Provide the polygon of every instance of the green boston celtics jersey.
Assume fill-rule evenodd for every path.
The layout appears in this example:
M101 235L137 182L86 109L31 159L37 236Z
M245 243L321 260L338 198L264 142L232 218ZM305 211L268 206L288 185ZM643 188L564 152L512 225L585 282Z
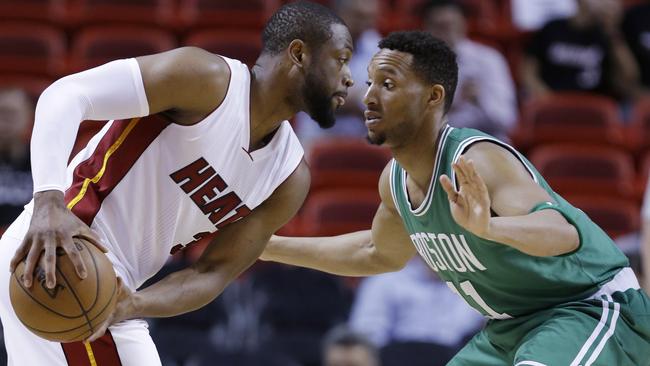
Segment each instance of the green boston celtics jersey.
M496 319L506 319L527 314L562 303L586 298L597 291L600 286L612 278L620 269L629 265L627 259L607 235L580 210L572 206L552 190L529 161L508 145L490 136L473 129L458 129L447 126L441 133L438 145L435 169L426 197L419 207L413 207L409 201L406 185L407 174L394 159L392 163L390 182L392 197L413 243L419 254L450 288L459 294L473 307L488 317ZM456 184L451 164L473 144L482 141L490 141L511 151L523 164L537 183L555 200L550 207L557 210L578 229L581 247L573 253L554 257L537 257L528 255L506 245L478 237L460 227L452 217L446 192L438 185L439 177L445 173Z

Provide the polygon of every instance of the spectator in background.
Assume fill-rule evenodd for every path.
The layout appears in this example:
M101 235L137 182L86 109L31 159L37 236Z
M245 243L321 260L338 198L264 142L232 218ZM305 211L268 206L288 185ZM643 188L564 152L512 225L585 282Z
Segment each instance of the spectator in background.
M498 51L492 48L467 39L466 21L461 5L455 0L434 0L425 4L422 14L424 28L434 36L446 42L456 52L459 71L459 77L458 84L451 109L448 114L449 124L455 127L466 127L478 129L501 139L507 140L507 135L516 122L517 115L515 89L506 60Z
M576 0L511 0L511 11L512 21L516 28L523 31L534 31L539 29L549 21L559 18L565 18L574 15L576 11Z
M646 1L645 3L629 8L625 14L622 25L622 31L633 54L639 67L640 73L640 77L642 88L639 92L646 94L650 93L650 2Z
M352 328L369 337L372 342L380 348L394 342L427 342L441 350L440 357L447 356L446 362L463 346L468 338L478 331L483 322L483 317L463 302L462 298L452 292L445 283L439 280L435 273L427 268L425 263L419 258L413 258L401 271L383 274L364 279L357 292L349 323Z
M367 338L360 334L354 332L345 326L339 326L334 328L325 335L323 343L322 354L322 366L380 366L380 362L378 352L376 348Z
M32 199L32 182L29 157L29 146L26 139L31 122L33 107L27 94L22 89L13 88L0 90L0 231L11 223L23 210L23 206Z
M326 130L318 127L314 128L315 124L305 113L299 113L296 117L296 132L306 151L314 140L319 138L348 137L364 138L367 134L363 114L365 107L362 100L366 90L367 68L371 58L378 50L378 44L381 36L376 28L379 15L379 0L335 0L331 3L335 11L347 24L354 42L354 52L349 64L351 75L356 84L348 89L348 96L345 103L337 112L337 122L335 126Z
M638 67L619 29L622 13L622 6L619 0L577 0L578 12L572 17L551 21L535 34L527 49L522 66L522 80L529 96L534 97L542 96L552 91L575 91L592 92L622 98L630 98L638 79Z

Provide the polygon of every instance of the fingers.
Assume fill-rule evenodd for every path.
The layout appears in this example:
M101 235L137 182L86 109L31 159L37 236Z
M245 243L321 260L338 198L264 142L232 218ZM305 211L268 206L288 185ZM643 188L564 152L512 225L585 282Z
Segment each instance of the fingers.
M42 246L40 238L34 237L30 249L25 261L25 265L23 273L23 283L24 287L29 288L32 286L33 278L34 271L37 264L42 251Z
M80 279L86 279L86 268L78 249L74 244L72 238L68 236L63 238L62 245L75 269L76 272Z
M43 270L45 271L46 287L51 289L55 287L56 281L56 274L55 276L56 268L56 246L46 245L44 249L44 253L43 257L41 261Z
M441 185L447 194L448 198L450 202L456 203L456 202L458 198L458 192L455 190L451 181L447 175L442 175L439 179Z
M89 342L87 343L93 342L98 339L104 335L112 319L112 315L108 317L108 318L100 327L95 330L95 332L90 335L84 342Z
M16 251L10 263L10 271L11 273L15 272L16 268L21 261L25 258L31 246L31 237L26 237L22 243Z

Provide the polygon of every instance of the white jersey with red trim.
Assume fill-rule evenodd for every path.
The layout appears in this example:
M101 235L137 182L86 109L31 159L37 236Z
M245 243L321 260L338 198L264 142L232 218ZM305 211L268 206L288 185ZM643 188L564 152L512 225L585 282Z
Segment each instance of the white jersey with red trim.
M65 196L69 208L95 231L106 246L117 273L131 289L137 288L160 269L173 251L192 243L228 224L244 217L268 198L281 183L296 169L303 157L303 150L288 121L284 121L266 146L249 153L250 123L250 74L247 66L236 60L224 58L230 68L231 76L227 93L221 105L203 120L192 126L175 125L158 115L133 120L111 121L72 159L67 171L67 190ZM26 210L32 211L31 203Z

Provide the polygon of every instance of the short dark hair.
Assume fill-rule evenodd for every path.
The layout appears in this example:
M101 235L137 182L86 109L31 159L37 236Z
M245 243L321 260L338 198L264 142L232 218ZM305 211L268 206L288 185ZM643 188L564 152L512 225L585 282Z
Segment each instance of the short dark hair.
M347 325L343 324L333 328L324 336L322 344L323 355L332 347L338 346L341 347L352 347L359 346L365 348L375 360L379 360L379 356L377 347L364 335L350 329Z
M274 13L265 26L262 35L262 53L275 55L286 49L293 40L298 39L302 40L309 45L315 45L316 50L326 41L332 37L331 24L338 24L345 25L344 21L328 8L318 4L302 1L284 5Z
M401 31L399 32L393 32L379 42L379 48L399 51L409 53L413 55L413 69L418 76L428 83L435 84L439 84L443 86L446 94L445 99L444 112L446 113L451 106L456 88L458 79L458 66L456 60L456 55L445 42L434 37L429 33L420 31Z

